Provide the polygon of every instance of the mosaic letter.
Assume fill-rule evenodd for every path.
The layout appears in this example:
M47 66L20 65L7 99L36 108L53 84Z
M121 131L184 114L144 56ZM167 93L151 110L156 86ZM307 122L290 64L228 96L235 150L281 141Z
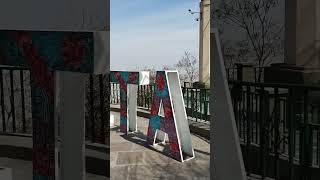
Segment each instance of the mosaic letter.
M147 135L147 141L149 145L155 145L157 138L163 142L164 138L159 139L160 132L164 132L168 136L169 140L169 155L173 158L177 160L182 162L186 160L194 157L194 151L192 146L191 137L186 114L178 73L175 71L158 71L156 77L156 84L151 111L151 115ZM163 116L159 114L161 108L163 108L164 114Z
M55 84L54 73L55 70L89 73L93 73L93 58L94 54L93 43L93 33L81 32L77 33L71 32L50 32L28 31L0 31L0 64L5 65L30 67L32 83L32 106L33 128L33 180L55 180L55 158L54 103L55 99L54 84Z
M112 71L110 74L110 81L112 82L119 83L120 91L120 131L127 134L129 131L136 131L136 119L137 97L137 91L138 85L145 85L149 84L149 72L130 72Z

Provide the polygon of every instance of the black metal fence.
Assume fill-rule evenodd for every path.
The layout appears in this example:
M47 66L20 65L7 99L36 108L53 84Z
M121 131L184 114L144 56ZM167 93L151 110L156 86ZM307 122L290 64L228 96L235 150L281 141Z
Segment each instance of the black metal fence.
M109 123L110 111L109 107L110 101L110 92L109 75L90 75L87 82L86 97L86 116L85 120L86 124L86 137L88 141L100 143L105 144L109 144L109 139L106 137L109 137Z
M196 88L189 86L188 87L185 83L182 89L183 94L185 102L186 110L188 117L190 120L206 122L210 121L209 102L210 93L210 89L200 88ZM155 88L153 84L149 85L142 85L138 87L138 98L137 102L138 108L147 110L151 110L151 107L153 95ZM110 98L111 96L110 103L113 104L119 104L120 102L120 95L119 84L115 83L111 83L111 91Z
M30 78L30 74L27 68L11 67L5 66L0 68L0 107L1 131L4 133L10 132L15 133L31 133L31 117L31 103Z
M30 75L29 69L26 68L1 66L0 71L0 133L13 133L32 134L32 121L31 98ZM108 144L110 142L107 141L109 124L109 83L108 76L99 75L99 76L90 75L87 82L86 111L86 141L95 142L104 144Z
M229 84L239 136L241 140L246 168L248 174L260 174L261 178L270 177L276 179L315 179L320 176L320 87L289 84L278 84L246 82L229 80ZM0 67L0 127L2 133L25 133L30 134L32 130L30 74L28 69L15 67ZM108 76L97 76L89 75L87 84L86 117L86 137L88 141L106 144L108 135L109 121L109 104L119 104L120 100L119 84L109 82ZM188 117L197 121L210 121L209 108L209 89L197 88L185 84L182 88ZM139 86L138 93L138 106L147 110L151 110L152 97L154 90L154 85Z
M230 81L230 88L238 131L242 144L247 173L257 174L261 175L261 179L268 177L276 179L315 179L320 176L320 87L316 87L287 84L277 84L255 83L236 81Z
M2 133L19 133L32 134L31 92L30 81L30 73L28 68L8 67L0 66L0 118L1 123L0 125ZM87 141L101 143L105 144L110 142L106 141L108 134L109 104L119 104L120 100L120 94L119 85L115 83L109 83L108 76L96 75L89 75L86 88L86 123L86 135ZM209 110L209 89L200 89L184 86L186 87L182 87L188 118L197 121L209 121L210 117ZM138 107L147 110L151 109L152 100L154 89L154 85L145 85L138 88Z
M238 67L228 68L226 70L228 80L234 81L239 80L237 81L242 81L243 79L243 67L241 66ZM264 82L264 67L252 67L253 73L251 76L253 77L253 82Z

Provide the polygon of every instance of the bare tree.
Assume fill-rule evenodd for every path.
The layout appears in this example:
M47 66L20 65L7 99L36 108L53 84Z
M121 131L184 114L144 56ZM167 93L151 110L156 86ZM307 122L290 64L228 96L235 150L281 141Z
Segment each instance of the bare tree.
M274 18L272 15L273 9L279 5L279 0L224 0L217 3L213 5L216 7L213 12L213 17L222 22L219 23L224 23L233 25L239 28L245 32L246 38L241 42L243 46L250 48L250 51L253 57L254 55L254 60L259 68L259 72L258 81L262 80L261 79L262 67L269 63L280 53L282 53L282 39L283 25L275 23Z
M187 51L186 50L183 56L178 62L175 66L178 69L180 76L181 81L186 82L193 82L197 81L199 73L198 68L198 61L196 57L189 52Z

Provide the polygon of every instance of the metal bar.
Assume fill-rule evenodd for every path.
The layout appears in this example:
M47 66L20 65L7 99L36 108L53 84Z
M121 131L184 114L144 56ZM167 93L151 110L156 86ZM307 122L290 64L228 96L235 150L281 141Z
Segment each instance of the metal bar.
M101 118L100 135L100 142L103 144L105 144L106 133L105 128L106 117L105 116L105 105L104 88L103 75L99 75L99 79L100 95L100 108Z
M26 124L25 109L25 102L24 87L24 76L23 72L24 74L23 70L20 70L20 83L21 93L21 97L22 113L22 129L23 133L26 133Z
M264 125L265 121L264 122L265 108L264 98L265 99L264 93L265 95L264 88L264 87L261 88L260 99L260 118L259 116L260 122L259 126L260 128L260 167L260 171L261 179L265 179L266 176L265 171L265 137Z
M279 180L280 179L279 172L279 136L279 127L280 115L280 111L279 90L278 88L275 88L274 93L274 106L275 110L274 117L274 148L273 146L274 150L274 175L275 180Z
M195 100L196 104L195 102L196 106L195 111L196 117L196 121L198 121L198 111L199 103L199 99L198 95L199 97L199 93L198 89L195 89L195 93L196 91L195 96Z
M0 83L1 95L0 93L1 99L1 105L2 121L2 126L3 132L6 132L6 127L5 110L4 99L4 95L3 80L3 71L1 68L0 73Z
M306 180L309 179L310 179L309 167L313 166L312 165L312 139L310 139L311 135L311 133L309 125L309 118L308 114L309 114L308 110L309 100L309 93L307 88L305 88L304 91L304 129L303 135L304 133L304 141L303 145L304 145L303 151L304 155L303 161L304 167L304 175Z
M260 113L260 109L258 108L260 103L258 96L257 92L256 94L257 89L255 89L255 96L256 102L255 111L256 109L255 118L255 141L258 145L258 132L259 132L258 128L259 128L258 126L259 118L258 114Z
M186 97L187 95L186 99L187 103L187 108L189 108L189 90L190 89L186 88Z
M10 101L11 105L12 121L12 125L13 133L17 132L16 131L16 126L15 111L14 95L14 91L13 76L13 70L8 71L10 72L10 93L11 91L10 99L11 97Z
M147 99L147 92L148 94L147 90L147 86L145 85L143 85L144 89L143 97L144 95L143 99L144 101L144 105L145 103L144 107L149 108L148 106Z
M94 92L93 81L93 75L90 75L89 80L90 96L90 113L91 129L91 137L92 135L91 139L93 143L94 142L96 141L95 131L95 127L94 110L94 94L93 90Z
M246 164L247 162L247 167L246 172L247 170L247 175L250 176L251 172L250 162L251 144L251 120L252 122L251 113L251 90L250 86L247 86L246 90L247 96L246 95L247 102L246 102L247 107L246 111L247 115L247 132L246 130L247 136L246 140L247 152L247 157Z
M191 117L194 117L194 90L193 89L189 89L191 90Z
M293 98L294 98L293 93L291 87L289 90L287 104L287 122L289 123L288 142L289 166L289 179L293 179L294 175L293 168L293 160L294 154L293 154L295 146L294 145L294 138L293 136L295 135L294 122L293 110L293 106L295 102Z
M316 86L316 85L313 86L309 85L297 84L279 83L257 83L253 82L235 81L229 81L229 84L236 85L236 84L240 84L244 86L250 85L249 86L261 87L268 88L266 87L276 88L274 87L283 88L306 88L310 90L320 90L320 86Z

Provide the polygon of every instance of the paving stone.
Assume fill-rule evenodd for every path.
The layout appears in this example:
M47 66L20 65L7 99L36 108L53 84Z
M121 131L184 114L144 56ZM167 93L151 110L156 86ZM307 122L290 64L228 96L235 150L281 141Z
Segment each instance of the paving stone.
M140 165L132 165L134 166L129 166L129 175L130 173L129 179L132 180L145 180L168 179L168 176L164 170L163 172L164 167L157 165L152 166Z
M123 142L119 143L111 143L110 148L110 152L118 152L127 151L131 151L133 146L133 144L129 142Z
M152 151L153 150L144 152L145 153L144 160L146 164L165 164L180 163L177 161L173 161L172 158L169 157L158 152Z
M116 166L116 161L118 152L110 152L110 166L111 168L115 166Z
M181 165L168 164L165 169L169 176L181 176L194 177L201 178L199 177L205 178L209 178L209 176L210 168L208 163L196 163L196 161L192 160L191 160L184 163L179 164Z
M168 148L167 144L165 145L150 146L146 145L146 137L148 125L148 120L144 118L138 117L138 132L125 136L121 133L117 132L111 132L111 143L111 156L115 156L116 162L111 168L111 176L114 177L114 169L121 168L128 167L122 173L129 173L128 180L150 180L157 179L166 180L170 179L175 180L205 180L209 179L210 169L209 171L210 153L210 143L196 136L192 135L192 140L195 150L196 158L190 160L186 162L182 163L169 157L167 152ZM123 140L128 143L132 144L131 149L126 145L117 145L123 143ZM116 116L115 124L119 126L119 116ZM121 146L123 146L127 149L121 149ZM110 158L114 160L114 157ZM119 170L115 171L119 173Z
M127 180L129 175L129 170L128 166L120 166L112 168L111 172L110 173L110 179L113 180Z
M117 165L127 165L136 164L140 164L144 163L144 153L142 152L118 152L117 159Z

